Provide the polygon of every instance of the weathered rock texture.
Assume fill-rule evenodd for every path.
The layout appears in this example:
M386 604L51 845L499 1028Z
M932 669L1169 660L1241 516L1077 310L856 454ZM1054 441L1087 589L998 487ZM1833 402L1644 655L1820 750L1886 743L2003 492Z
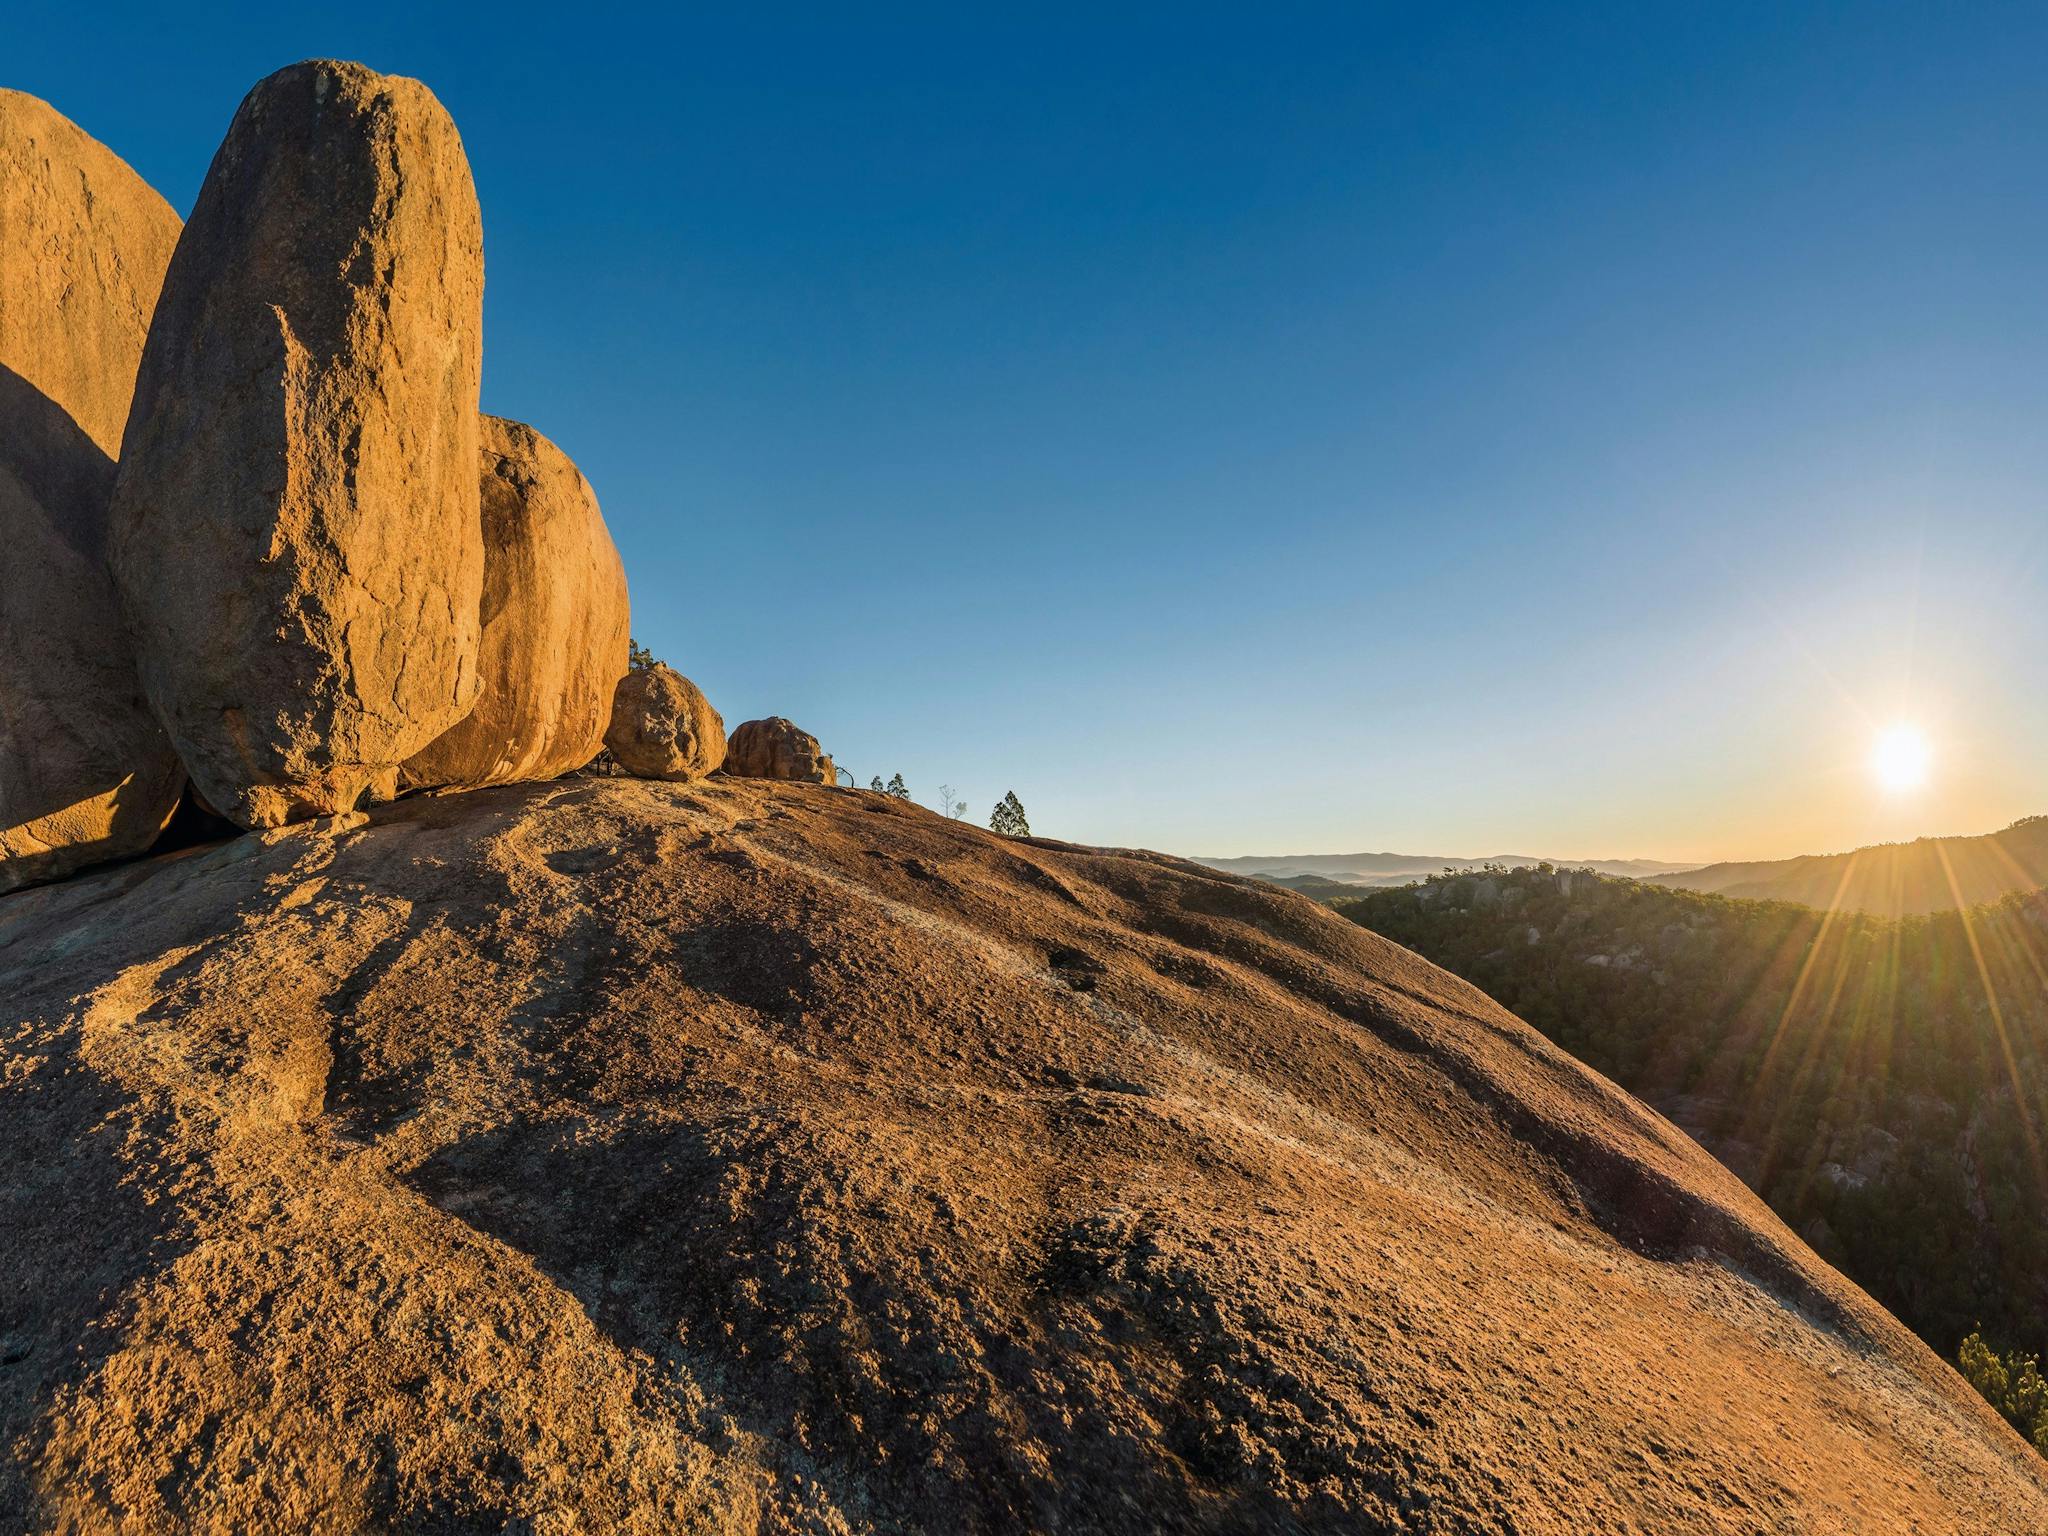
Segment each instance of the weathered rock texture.
M637 777L676 781L697 780L720 768L728 751L722 720L693 682L661 663L653 667L629 672L617 683L605 743L622 769Z
M731 776L826 784L836 784L835 766L815 736L803 731L783 716L744 722L730 735L722 771Z
M625 571L588 481L556 445L524 424L487 416L482 420L481 497L485 556L477 700L469 715L404 765L402 779L413 786L476 786L556 777L590 762L602 748L616 684L627 670L630 634Z
M885 798L743 779L684 786L589 778L402 802L335 836L297 827L97 874L0 901L0 1432L0 1528L92 1531L1231 1532L2010 1536L2048 1530L2048 1470L1954 1373L1806 1248L1684 1135L1453 978L1296 895L1160 857L1001 838Z
M104 565L106 521L120 439L145 335L180 227L175 212L118 157L35 97L0 89L0 891L145 849L170 818L185 776L170 743L147 708Z
M368 787L464 717L475 698L482 564L477 465L482 266L480 219L469 170L454 124L424 85L337 62L290 66L258 84L238 109L174 255L142 362L122 452L112 519L112 564L150 700L202 792L245 827L350 809Z

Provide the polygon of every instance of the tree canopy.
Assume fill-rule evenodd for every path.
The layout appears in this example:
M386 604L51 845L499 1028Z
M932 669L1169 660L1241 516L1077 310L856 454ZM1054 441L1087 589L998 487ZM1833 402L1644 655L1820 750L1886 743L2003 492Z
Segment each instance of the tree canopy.
M1014 836L1030 836L1030 828L1024 808L1014 791L1008 791L1001 801L997 802L992 811L989 823L990 828L999 833Z

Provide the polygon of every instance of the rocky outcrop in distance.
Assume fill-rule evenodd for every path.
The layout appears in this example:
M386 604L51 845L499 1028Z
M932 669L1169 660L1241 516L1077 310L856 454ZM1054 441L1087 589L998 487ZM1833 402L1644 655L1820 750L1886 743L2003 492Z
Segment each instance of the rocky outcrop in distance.
M181 224L172 208L122 161L43 101L20 92L0 89L0 891L147 849L167 824L184 781L184 769L143 697L104 561L107 518L120 439L148 326Z
M838 776L832 759L824 751L818 739L782 716L745 721L730 734L722 772L731 776L835 785Z
M617 684L605 744L620 767L633 776L683 782L702 778L721 768L728 747L721 717L694 683L663 663L629 671Z
M199 789L222 814L248 828L345 811L468 713L476 697L483 559L478 474L483 232L468 162L452 120L423 84L332 60L283 68L255 86L234 116L173 255L143 357L123 442L111 517L111 568L136 645L144 689Z
M0 900L0 1160L23 1175L0 1183L0 1529L867 1532L1657 1533L2002 1536L2048 1529L2048 1469L1955 1373L1807 1248L1691 1140L1458 980L1294 894L1162 856L1005 839L886 797L727 777L687 785L585 777L382 805L354 825L293 827L109 870Z

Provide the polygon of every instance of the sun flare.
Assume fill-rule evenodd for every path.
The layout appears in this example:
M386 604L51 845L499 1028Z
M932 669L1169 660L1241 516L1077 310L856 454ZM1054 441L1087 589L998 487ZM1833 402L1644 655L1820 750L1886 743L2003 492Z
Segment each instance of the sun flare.
M1870 762L1872 773L1881 787L1889 793L1902 793L1922 787L1927 778L1932 753L1926 738L1919 727L1900 722L1883 731L1874 741Z

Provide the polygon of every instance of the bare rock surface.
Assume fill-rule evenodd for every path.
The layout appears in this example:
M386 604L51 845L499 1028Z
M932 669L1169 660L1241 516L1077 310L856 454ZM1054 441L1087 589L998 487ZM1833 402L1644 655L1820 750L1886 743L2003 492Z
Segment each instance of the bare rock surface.
M652 667L630 671L617 682L605 744L622 769L638 777L682 782L702 778L717 770L726 758L727 744L721 717L692 681L659 662Z
M1163 857L997 837L887 798L796 784L585 779L419 799L0 898L0 1334L0 1529L41 1531L1366 1532L1457 1533L2012 1533L2048 1530L2043 1464L1945 1367L1669 1124L1555 1050L1472 988L1294 894Z
M627 670L630 635L628 592L623 566L588 481L557 445L522 423L486 416L482 419L481 478L484 572L477 700L468 716L403 765L402 779L413 786L476 786L555 777L591 762L603 746L616 684Z
M782 716L744 722L731 733L722 772L732 776L827 784L836 784L836 771L832 759L823 750L817 738Z
M149 322L181 226L172 208L119 158L40 99L0 89L0 891L146 849L171 816L184 776L170 743L146 706L104 564L106 523L120 439Z
M170 264L125 434L112 516L112 565L150 699L205 798L242 826L264 826L351 809L367 789L466 715L474 700L483 560L477 464L482 272L481 223L467 160L452 121L424 85L349 64L317 60L285 68L256 85L234 116Z

